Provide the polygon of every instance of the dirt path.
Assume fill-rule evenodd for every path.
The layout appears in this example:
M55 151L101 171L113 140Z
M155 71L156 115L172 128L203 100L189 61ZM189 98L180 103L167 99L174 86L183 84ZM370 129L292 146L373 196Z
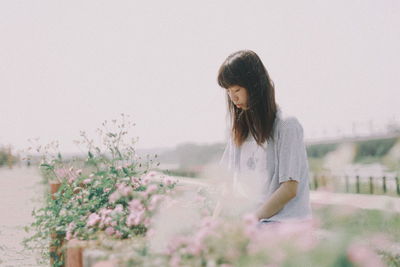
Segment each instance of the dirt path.
M34 207L39 207L40 202L43 198L43 185L40 184L41 177L35 167L29 168L15 168L11 170L4 168L0 169L0 255L0 266L6 267L10 266L14 267L18 266L39 266L36 262L34 252L25 250L21 242L28 234L24 231L24 227L30 224L33 220L31 213Z

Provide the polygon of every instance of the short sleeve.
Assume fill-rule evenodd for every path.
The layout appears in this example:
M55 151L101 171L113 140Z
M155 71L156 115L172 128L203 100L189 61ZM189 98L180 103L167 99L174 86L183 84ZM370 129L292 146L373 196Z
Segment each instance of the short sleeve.
M279 137L278 146L278 163L279 165L278 170L279 174L278 177L280 183L290 180L300 181L300 179L305 178L306 172L308 168L307 156L303 136L303 129L301 125L296 118L290 118L283 122L282 125Z

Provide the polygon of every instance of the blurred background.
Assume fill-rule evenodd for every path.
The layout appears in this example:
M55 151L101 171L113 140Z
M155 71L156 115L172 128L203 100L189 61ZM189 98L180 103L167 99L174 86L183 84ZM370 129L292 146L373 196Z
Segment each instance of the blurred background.
M74 142L82 129L92 136L103 121L117 118L120 113L128 114L136 124L131 133L139 138L136 146L139 154L158 154L159 170L174 175L199 177L206 166L217 163L222 155L228 133L225 92L215 83L219 66L229 54L241 49L252 49L261 57L275 84L278 103L284 111L297 117L303 125L312 176L311 188L328 187L337 191L399 194L398 176L400 163L400 110L398 106L400 74L400 2L395 0L367 1L210 1L183 1L115 1L0 1L0 126L0 166L9 167L36 163L22 161L22 151L31 145L28 139L35 139L43 145L57 139L60 151L66 158L81 155L82 151Z

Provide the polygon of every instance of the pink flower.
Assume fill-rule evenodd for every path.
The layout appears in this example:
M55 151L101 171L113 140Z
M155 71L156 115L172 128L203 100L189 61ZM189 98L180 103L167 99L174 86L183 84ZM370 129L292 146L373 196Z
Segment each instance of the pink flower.
M163 183L168 186L175 184L177 182L176 179L173 178L169 176L167 176L163 179Z
M148 209L151 211L155 210L157 206L157 205L164 197L161 195L156 194L152 196L150 202Z
M84 181L83 179L83 184L89 184L91 181L91 179L85 179Z
M125 184L116 184L117 190L121 195L121 196L125 196L125 197L129 195L133 191L131 187Z
M157 191L158 190L158 186L154 184L152 184L148 186L146 190L146 192L148 195L153 193Z
M208 229L201 229L198 231L197 232L194 237L194 242L198 243L202 243L205 238L213 232Z
M129 208L130 212L140 211L144 210L144 207L139 199L134 199L129 202Z
M350 261L355 264L360 266L371 267L379 267L384 266L378 255L370 248L365 245L357 243L354 243L350 245L350 246L347 250L347 254Z
M148 228L149 227L151 222L150 219L151 218L145 218L143 222L144 226Z
M169 240L165 253L169 255L173 255L180 247L189 243L189 238L184 236L178 236L180 235L176 236L175 236Z
M172 267L177 267L181 266L180 264L181 260L179 256L177 255L173 255L171 259L170 260L169 265Z
M111 188L104 188L103 192L106 193L111 191Z
M123 206L120 204L116 205L116 206L113 211L115 213L122 213L123 211Z
M63 179L67 177L68 175L68 170L64 168L56 168L58 169L54 169L56 170L54 171L57 177L61 179Z
M108 235L112 235L116 232L115 231L113 227L107 227L105 231L106 234Z
M67 228L66 236L66 240L71 240L73 237L72 233L75 227L76 226L74 222L73 222L69 223L69 224Z
M199 256L202 251L204 250L204 246L202 242L192 242L192 244L191 242L187 248L188 252L189 253L193 255L198 256Z
M78 176L82 174L82 169L78 169L77 171L76 169L76 173Z
M132 192L133 191L131 187L129 186L127 186L123 188L120 190L121 195L124 196L129 196Z
M148 238L150 239L153 238L156 233L157 232L153 229L149 228L146 232L147 239Z
M88 226L93 226L99 222L100 222L101 217L97 214L96 213L92 213L88 218L87 223Z
M116 230L114 236L117 238L121 238L122 237L122 233L120 231Z
M136 177L131 177L131 183L134 184L140 184L140 179Z
M150 173L146 174L145 174L141 176L141 184L144 185L148 185L146 184L150 183L151 179Z
M76 177L74 176L70 176L68 180L68 183L71 184L76 180Z
M204 202L206 199L204 196L198 195L197 194L195 201L198 202Z
M105 219L104 217L103 224L106 226L108 226L112 224L112 219L110 217L106 217Z
M114 191L109 197L109 203L114 203L121 198L121 196L119 192L118 191Z
M100 210L100 214L103 218L104 217L108 215L111 214L112 210L111 209L103 208Z
M218 221L210 216L208 217L203 218L201 222L201 226L202 228L206 228L213 229L218 226Z
M67 231L66 234L66 240L68 240L68 241L72 239L72 237L73 237L71 232L69 231Z
M117 189L118 190L119 190L124 187L124 184L120 183L116 183L118 184L115 184L115 186Z
M126 220L126 222L127 226L132 227L130 226L135 226L140 224L144 218L144 211L139 211L141 212L134 212L130 213Z

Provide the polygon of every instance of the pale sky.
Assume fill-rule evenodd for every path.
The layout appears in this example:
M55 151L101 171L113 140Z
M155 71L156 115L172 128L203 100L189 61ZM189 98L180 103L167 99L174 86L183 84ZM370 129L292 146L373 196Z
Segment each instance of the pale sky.
M277 99L283 110L298 117L303 126L306 138L314 138L322 135L322 131L335 132L339 128L345 131L351 128L352 122L366 122L371 120L377 125L392 119L400 119L399 101L400 97L400 0L369 0L235 1L98 1L31 1L1 0L0 8L0 145L12 144L16 148L26 148L28 138L40 137L43 143L58 139L64 152L78 151L71 140L78 139L80 130L93 131L105 120L117 118L120 113L129 114L136 125L131 135L140 137L136 148L172 147L181 142L211 143L224 141L226 134L226 105L224 92L216 83L217 70L225 58L231 53L241 49L250 49L259 54L275 84Z

